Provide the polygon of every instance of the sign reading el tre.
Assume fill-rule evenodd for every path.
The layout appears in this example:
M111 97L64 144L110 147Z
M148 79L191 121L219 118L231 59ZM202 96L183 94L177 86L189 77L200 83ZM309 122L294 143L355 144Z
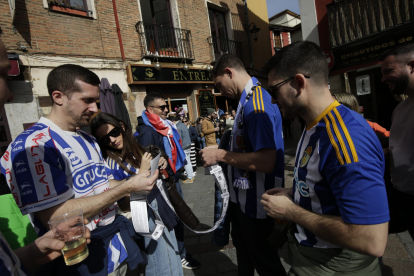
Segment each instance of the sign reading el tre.
M201 69L197 68L191 68L187 71L183 70L182 67L163 66L161 70L157 70L151 65L128 65L127 69L128 77L128 84L145 84L150 82L153 83L176 83L174 84L183 83L213 83L210 72L206 70Z

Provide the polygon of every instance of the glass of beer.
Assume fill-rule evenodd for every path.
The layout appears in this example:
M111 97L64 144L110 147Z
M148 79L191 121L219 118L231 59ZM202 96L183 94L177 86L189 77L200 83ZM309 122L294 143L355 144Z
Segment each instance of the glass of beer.
M78 263L84 260L89 254L85 237L85 228L83 216L83 210L76 210L54 218L48 222L51 229L55 231L54 238L65 242L65 246L62 250L62 252L66 265L73 265Z

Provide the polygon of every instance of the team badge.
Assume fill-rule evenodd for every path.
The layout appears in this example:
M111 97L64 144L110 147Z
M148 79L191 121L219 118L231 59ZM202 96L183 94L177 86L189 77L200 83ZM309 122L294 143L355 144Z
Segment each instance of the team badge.
M304 167L308 162L310 158L310 156L312 152L312 148L310 145L305 151L302 158L300 163L300 167Z

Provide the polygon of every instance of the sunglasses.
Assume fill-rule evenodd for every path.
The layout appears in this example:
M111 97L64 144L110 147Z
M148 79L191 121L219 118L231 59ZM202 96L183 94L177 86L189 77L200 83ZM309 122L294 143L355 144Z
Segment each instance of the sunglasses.
M291 77L275 85L269 87L268 90L269 94L271 95L273 99L276 99L276 94L278 89L285 84L291 81L296 77L294 76L295 77ZM305 76L304 77L309 79L311 77L303 75Z
M102 145L106 146L107 145L111 142L110 137L116 138L117 137L121 134L121 130L118 128L113 128L108 134L100 138L98 141L99 144Z
M151 106L149 107L156 108L160 108L161 110L162 111L166 109L169 110L169 106L167 105L162 105L160 106Z

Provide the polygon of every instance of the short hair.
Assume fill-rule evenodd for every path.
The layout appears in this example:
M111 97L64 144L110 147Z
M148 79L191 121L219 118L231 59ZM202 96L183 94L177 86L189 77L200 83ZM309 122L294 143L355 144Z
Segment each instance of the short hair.
M387 57L394 55L394 56L398 56L410 54L414 55L414 43L406 43L397 46L382 53L380 57L380 61L384 61Z
M74 92L81 92L81 89L76 81L81 81L88 84L93 85L100 85L100 79L95 73L88 69L78 65L70 64L64 64L53 69L49 74L47 78L47 84L48 92L53 102L52 93L55 91L60 91L70 99Z
M149 95L148 93L144 99L144 107L146 108L155 100L159 98L164 99L164 96L162 94L158 93L149 93Z
M180 117L176 115L171 115L168 117L168 121L169 120L173 122L175 122L180 121Z
M274 70L278 78L283 79L287 79L294 76L299 73L310 76L310 80L314 83L320 85L327 85L329 70L325 55L320 47L315 43L308 41L299 41L301 42L296 42L284 47L279 51L268 61L263 69L265 73L269 74L270 71Z
M235 55L231 54L224 54L216 61L212 63L213 67L212 71L211 72L214 77L223 75L224 73L225 68L230 68L234 69L238 71L246 71L243 63L240 59L240 58Z
M345 93L341 92L343 93L338 93L334 94L335 97L338 102L356 112L359 113L359 106L357 98L351 93Z

